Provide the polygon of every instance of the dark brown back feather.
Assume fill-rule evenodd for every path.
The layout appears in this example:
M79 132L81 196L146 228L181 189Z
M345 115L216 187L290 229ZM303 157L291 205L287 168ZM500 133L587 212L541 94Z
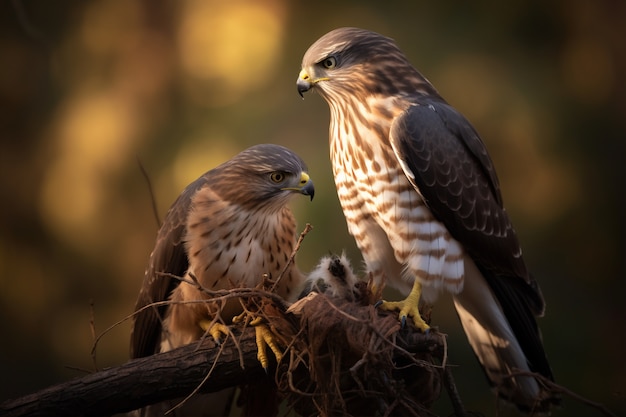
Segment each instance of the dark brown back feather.
M144 281L135 306L135 312L152 303L166 300L171 292L181 282L163 273L182 277L188 269L188 260L184 245L187 217L193 195L207 183L207 179L205 175L189 185L177 199L168 212L157 236L155 247L150 257L149 264L145 272ZM161 325L166 306L143 309L135 315L131 335L131 358L148 356L158 352L160 345Z

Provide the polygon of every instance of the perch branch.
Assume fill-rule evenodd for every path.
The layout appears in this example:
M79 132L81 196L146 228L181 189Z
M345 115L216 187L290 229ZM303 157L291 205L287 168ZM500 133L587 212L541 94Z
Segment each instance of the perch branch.
M38 392L0 404L0 414L4 416L33 416L66 415L100 416L129 411L162 400L183 397L189 394L201 384L199 392L214 392L252 380L265 381L268 377L256 359L255 329L247 328L243 332L233 329L237 335L245 366L241 367L239 350L231 337L224 341L226 345L220 354L211 338L164 353L129 361L123 365L98 372L44 389ZM209 378L202 383L215 362L213 373L220 378ZM215 360L219 353L219 361Z
M130 361L120 366L104 370L49 387L38 392L0 404L0 415L13 417L22 416L71 415L102 416L130 411L160 401L185 397L196 391L204 393L213 392L243 384L268 383L268 375L263 370L256 358L257 349L254 328L233 329L234 337L228 337L219 349L211 337L168 352ZM398 339L398 348L408 351L441 352L442 346L440 338L434 335L411 334ZM280 367L278 372L289 372L288 367Z

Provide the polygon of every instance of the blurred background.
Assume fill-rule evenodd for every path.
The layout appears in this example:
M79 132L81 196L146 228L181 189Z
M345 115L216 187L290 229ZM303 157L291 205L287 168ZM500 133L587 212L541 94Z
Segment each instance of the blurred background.
M267 141L291 147L307 161L316 186L316 200L295 199L293 206L301 229L307 221L315 228L306 238L297 259L302 270L311 270L321 255L346 250L357 268L362 264L339 207L328 161L328 106L314 93L301 100L294 85L305 49L321 35L339 26L360 26L394 37L413 63L451 103L469 118L483 137L498 169L506 204L517 229L531 270L540 282L548 305L546 317L539 321L557 381L587 398L604 403L616 413L626 412L626 222L626 2L577 0L548 2L515 0L507 2L357 1L292 2L287 0L143 0L7 0L0 2L0 331L0 402L92 371L92 319L96 335L131 313L158 227L140 162L152 180L160 218L187 183L250 145ZM495 414L494 399L459 326L449 296L442 296L434 311L433 322L449 336L449 354L462 398L469 409ZM97 345L97 367L119 366L128 359L129 321L114 328ZM593 410L566 398L561 416L594 416ZM435 410L443 416L452 413L443 394Z

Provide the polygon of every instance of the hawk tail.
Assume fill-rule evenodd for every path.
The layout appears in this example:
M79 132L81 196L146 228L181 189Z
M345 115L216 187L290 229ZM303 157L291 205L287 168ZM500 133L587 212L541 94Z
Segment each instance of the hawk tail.
M464 288L462 292L454 296L454 303L466 335L489 381L500 397L517 406L520 410L533 413L549 411L551 405L558 404L560 400L541 381L530 374L535 373L550 381L554 380L544 349L533 311L517 283L526 284L519 278L495 277L487 271L480 271L473 262L465 262L466 274Z

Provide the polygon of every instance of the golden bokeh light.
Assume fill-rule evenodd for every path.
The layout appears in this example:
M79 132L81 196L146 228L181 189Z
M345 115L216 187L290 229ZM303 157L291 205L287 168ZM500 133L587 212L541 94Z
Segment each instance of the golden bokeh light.
M207 132L196 137L186 141L186 145L179 151L174 161L172 168L172 175L174 182L174 188L178 194L191 182L207 171L217 166L226 161L242 150L242 147L227 135L214 132Z
M200 81L210 84L214 94L207 94L195 98L211 105L227 105L237 101L248 91L254 87L266 85L276 62L280 62L280 55L283 30L284 5L277 1L269 2L248 0L226 1L212 1L190 0L183 6L179 32L179 48L182 67L187 75L196 81ZM198 90L191 88L190 93Z
M78 246L85 244L87 240L98 239L99 232L108 226L96 221L103 213L102 203L108 196L102 191L107 189L107 177L124 166L132 148L134 129L132 114L126 107L124 102L107 93L86 92L69 101L59 115L58 122L51 135L54 142L54 157L47 172L41 194L41 206L42 216L47 225L60 236Z

